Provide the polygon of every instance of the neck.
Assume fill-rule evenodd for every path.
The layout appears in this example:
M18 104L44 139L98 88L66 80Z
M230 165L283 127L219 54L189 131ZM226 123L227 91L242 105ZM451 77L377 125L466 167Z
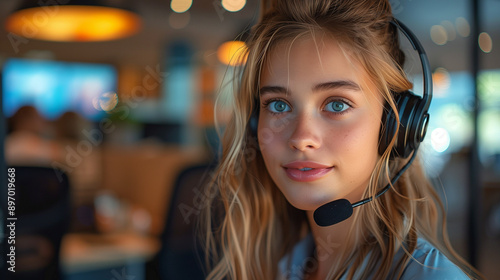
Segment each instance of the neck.
M316 271L312 273L308 279L326 279L328 274L333 267L336 272L345 269L342 265L346 260L355 247L363 237L363 231L362 226L358 221L355 225L355 217L360 208L358 207L353 209L353 213L351 217L339 223L325 227L318 226L314 220L314 210L307 211L308 222L315 242L315 256L318 265ZM345 197L351 202L360 200L363 196L364 189L359 188ZM364 185L368 185L367 181Z
M315 242L315 258L316 256L318 266L316 272L316 279L326 279L326 277L331 268L343 262L346 257L344 253L346 249L350 248L354 245L355 239L350 236L350 230L353 225L353 217L334 225L327 227L321 227L316 224L313 217L313 211L308 211L307 215L312 234ZM343 269L340 266L339 269Z

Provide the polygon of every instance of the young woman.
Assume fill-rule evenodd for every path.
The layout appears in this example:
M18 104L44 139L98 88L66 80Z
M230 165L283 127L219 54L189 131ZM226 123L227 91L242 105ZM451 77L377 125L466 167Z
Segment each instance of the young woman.
M208 279L461 279L480 278L479 274L459 257L449 245L443 208L438 196L423 173L417 158L399 180L384 194L365 205L354 208L350 218L330 226L319 226L314 219L314 210L331 201L343 199L353 202L376 195L409 160L391 152L397 140L391 137L385 148L380 142L385 126L386 114L392 111L398 117L396 101L398 94L412 88L403 71L404 55L399 46L398 29L394 24L389 1L379 0L278 0L271 3L264 2L262 18L252 30L248 45L247 63L238 77L239 85L233 99L232 116L224 131L222 156L210 192L209 204L205 209L204 226L207 261L210 265Z

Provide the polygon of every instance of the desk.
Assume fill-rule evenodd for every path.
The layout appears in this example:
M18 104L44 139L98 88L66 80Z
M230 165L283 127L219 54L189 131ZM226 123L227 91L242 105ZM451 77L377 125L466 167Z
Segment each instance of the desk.
M103 279L120 279L120 275L128 274L133 275L135 280L143 279L144 271L144 264L157 253L160 247L160 243L158 239L151 237L126 232L124 233L102 234L67 234L62 241L61 254L61 263L63 272L68 279L87 279L90 274L85 276L85 273L100 271L106 272L101 274ZM101 279L94 273L92 277L93 280Z

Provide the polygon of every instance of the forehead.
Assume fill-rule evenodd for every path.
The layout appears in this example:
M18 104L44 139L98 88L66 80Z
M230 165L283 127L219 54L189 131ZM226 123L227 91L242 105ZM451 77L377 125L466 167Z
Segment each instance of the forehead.
M262 85L269 82L287 84L295 80L305 80L309 79L318 82L325 80L340 79L347 79L352 80L360 84L366 83L366 72L354 58L354 57L341 43L331 36L306 34L297 37L279 42L268 52L262 71L261 79Z

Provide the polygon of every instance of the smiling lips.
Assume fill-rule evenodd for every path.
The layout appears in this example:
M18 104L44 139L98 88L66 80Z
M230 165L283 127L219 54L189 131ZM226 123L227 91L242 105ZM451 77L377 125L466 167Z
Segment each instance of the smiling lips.
M288 177L294 181L303 182L308 182L313 181L319 179L325 175L333 169L333 166L329 166L312 162L296 161L290 163L283 166Z

